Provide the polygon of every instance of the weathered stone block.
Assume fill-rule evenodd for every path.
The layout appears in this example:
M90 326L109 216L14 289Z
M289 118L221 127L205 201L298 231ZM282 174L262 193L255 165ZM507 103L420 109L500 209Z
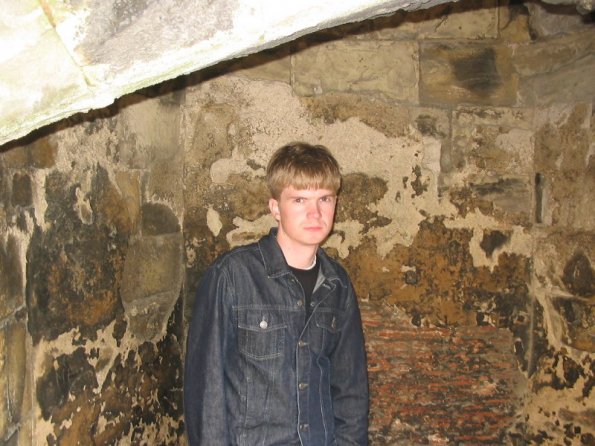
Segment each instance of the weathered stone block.
M99 124L103 126L115 125L115 131L118 135L116 149L118 162L132 169L149 169L162 163L173 163L182 150L179 143L180 125L179 119L181 114L179 104L171 103L137 93L122 98L118 103L120 109L118 119L113 123L107 121Z
M563 4L566 2L550 2L560 4L549 4L545 2L529 2L526 7L530 12L531 17L530 24L533 35L537 37L547 37L552 35L567 34L592 26L593 21L591 16L587 14L581 15L576 13L577 6L570 4Z
M163 336L165 324L172 311L175 301L173 301L174 294L174 290L157 295L147 296L124 304L129 323L129 329L138 339L147 340L151 340L158 339Z
M576 350L591 353L595 353L595 304L584 299L571 297L553 296L551 300L554 308L557 314L563 322L562 330L558 331L557 334L562 334L561 341L566 345ZM590 297L595 296L592 293Z
M498 8L499 14L498 25L499 23L499 36L501 40L508 42L527 42L531 40L530 28L529 25L530 15L525 3L520 3L513 0L503 0L499 2L500 7Z
M463 0L440 5L427 9L421 9L409 12L399 11L390 16L370 21L371 32L361 35L365 38L370 38L384 40L425 39L468 39L475 40L496 38L498 31L498 2L494 0L483 0L475 1Z
M453 113L452 126L452 146L448 154L451 170L445 177L445 184L452 188L451 198L461 209L475 206L490 215L496 216L502 221L518 224L528 225L533 221L534 213L533 197L534 165L534 131L532 130L534 115L531 109L523 109L460 107ZM464 195L453 191L459 188L467 189L466 205L461 208L461 201Z
M22 145L18 145L2 153L2 157L4 162L7 167L16 169L32 167L40 169L54 167L57 151L56 143L52 143L50 136L45 136L34 133L29 137L22 140Z
M122 298L125 303L141 298L156 295L172 290L176 299L179 291L180 268L182 257L181 233L151 237L147 236L133 242L130 247L126 257L122 287Z
M117 176L118 185L113 185L106 169L98 168L94 177L90 200L92 204L90 208L83 206L79 207L80 219L87 224L95 223L108 226L120 235L131 235L135 233L139 223L139 198L140 194L138 180L134 173L124 180L122 175Z
M331 93L318 96L303 97L299 99L307 108L312 117L321 121L326 125L346 121L351 118L355 118L388 137L404 137L410 135L412 125L424 136L436 138L445 144L449 141L450 131L450 116L449 112L439 108L423 107L394 107L391 103L377 100L366 95L359 95L344 93Z
M513 52L511 62L520 76L518 88L519 101L523 105L528 106L545 105L555 103L568 103L580 101L586 98L595 96L595 84L592 80L592 74L595 70L595 27L583 31L538 42L521 45Z
M346 41L335 41L303 48L293 56L293 71L294 89L298 95L314 95L333 92L345 92L371 94L388 99L413 103L417 103L418 87L417 45L412 42Z
M229 74L244 77L255 80L276 81L290 83L291 64L290 51L290 44L286 44L276 48L256 53L244 58L226 63L220 64L216 67L218 72L222 71Z
M481 173L487 175L522 175L531 176L533 171L533 156L534 146L532 129L534 113L529 109L519 109L472 107L458 107L453 114L452 123L452 148L451 152L452 166L454 170L467 176Z
M32 186L30 177L28 175L16 173L13 177L12 186L12 202L13 206L17 206L26 207L32 205Z
M165 234L180 233L180 225L177 218L170 208L161 204L155 203L146 203L141 207L142 219L142 234L145 236L161 235Z
M173 208L176 213L181 214L184 206L183 197L183 191L184 187L183 180L183 170L184 170L182 153L180 152L174 157L170 159L155 163L150 169L148 174L145 179L146 188L146 195L155 199L166 202Z
M592 110L592 105L588 103L569 106L553 107L538 111L536 122L540 123L535 135L535 171L539 174L542 200L540 213L543 217L542 222L551 226L591 231L595 230L595 207L592 197L592 192L595 188L595 158L591 155L594 140Z
M533 217L532 184L532 177L510 177L486 177L478 178L474 181L470 182L469 187L474 201L474 205L484 214L493 216L502 222L507 222L513 224L520 224L526 226L530 225Z
M516 101L516 93L518 86L518 76L514 72L510 60L512 50L505 46L463 43L439 43L421 42L419 96L422 105L448 104L456 106L462 103L493 105L514 105Z
M119 199L116 198L116 208L120 210L121 218L124 217L122 223L124 228L124 232L132 234L136 234L141 221L141 198L139 173L134 171L120 171L115 173L115 177L117 188L119 192Z
M10 235L5 239L0 237L0 298L2 303L0 306L0 319L7 317L24 304L24 284L23 279L24 273L20 253L19 243L14 236Z
M122 303L131 323L131 328L136 336L142 339L151 339L155 336L161 334L181 291L183 272L183 248L182 235L178 234L144 237L132 243L126 257L123 273L121 291Z

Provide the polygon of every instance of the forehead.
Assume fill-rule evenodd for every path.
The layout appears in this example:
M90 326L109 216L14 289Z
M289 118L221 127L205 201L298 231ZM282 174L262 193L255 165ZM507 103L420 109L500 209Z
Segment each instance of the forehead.
M293 186L287 186L282 190L281 195L283 197L293 197L297 196L309 198L310 197L314 197L335 196L336 194L333 190L324 188L312 188L298 189Z

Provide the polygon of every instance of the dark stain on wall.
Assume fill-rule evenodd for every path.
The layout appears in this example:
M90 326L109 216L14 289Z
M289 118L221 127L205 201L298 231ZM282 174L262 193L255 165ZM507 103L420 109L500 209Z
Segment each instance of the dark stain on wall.
M146 430L151 425L158 425L161 432L156 444L176 445L184 429L182 423L174 421L166 425L162 419L169 417L173 420L180 420L182 412L181 382L182 374L179 322L182 306L178 303L169 321L167 333L162 340L155 344L147 342L140 345L138 349L118 354L106 374L100 390L97 378L98 373L104 374L108 363L97 361L94 367L90 361L97 358L98 353L94 348L87 352L82 348L76 349L72 354L59 356L49 361L47 371L37 380L36 394L44 419L51 420L55 430L46 439L47 445L106 444L117 444L125 438L129 438L132 444L146 444ZM71 424L69 428L64 423Z
M381 227L391 222L388 219L373 212L368 209L369 205L377 202L384 196L388 189L386 180L380 178L368 176L362 173L344 175L341 190L338 199L336 214L337 223L343 221L350 219L355 219L364 224L364 231L368 230L372 227Z
M51 367L36 383L36 395L39 402L43 418L49 420L54 411L67 404L70 395L77 396L88 391L91 392L97 388L97 382L94 369L88 361L83 348L79 348L69 355L61 355L53 360L54 364Z
M19 258L18 241L12 236L8 236L6 244L0 241L0 265L3 265L0 269L0 296L2 296L2 309L0 309L0 317L5 317L21 305L22 301L23 274L20 264Z
M127 242L126 238L112 230L105 218L96 218L92 224L83 224L74 209L75 205L76 186L70 186L67 178L57 173L48 176L46 184L46 197L48 204L46 219L52 226L45 232L38 228L34 231L27 255L28 264L27 297L29 316L29 329L35 344L42 339L50 340L77 327L85 338L95 338L97 330L104 327L122 313L122 307L118 297L119 284ZM95 190L102 190L105 185L101 178L96 178ZM95 204L96 197L91 197L91 207Z
M428 182L422 182L422 176L421 167L417 164L412 170L414 178L411 182L411 186L414 191L412 198L416 196L420 196L421 195L428 190Z
M12 188L12 202L13 206L17 206L26 207L32 205L32 193L31 180L29 176L25 174L16 173L13 177Z
M476 53L460 59L452 61L453 70L460 86L480 96L488 96L502 84L502 80L498 72L495 51L491 48L484 48Z
M177 233L180 232L180 226L177 218L168 206L157 203L146 203L141 207L142 229L143 236Z
M581 252L577 252L569 259L564 268L562 280L563 282L573 294L584 297L591 297L595 298L595 274L592 266L588 258Z
M481 242L480 241L480 246L484 251L488 257L491 257L494 251L505 244L509 240L509 236L501 232L502 231L484 231L484 235Z

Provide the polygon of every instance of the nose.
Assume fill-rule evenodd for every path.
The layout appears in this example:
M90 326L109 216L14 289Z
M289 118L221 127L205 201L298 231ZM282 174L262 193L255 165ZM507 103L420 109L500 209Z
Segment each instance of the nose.
M318 201L319 200L314 200L308 204L308 210L307 208L308 216L316 218L320 216L321 214L320 209L320 205Z

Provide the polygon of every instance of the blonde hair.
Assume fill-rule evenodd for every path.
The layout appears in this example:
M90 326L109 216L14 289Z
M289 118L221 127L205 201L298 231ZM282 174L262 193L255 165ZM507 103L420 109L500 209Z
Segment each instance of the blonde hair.
M278 149L271 158L267 166L266 179L269 190L272 197L278 200L284 188L291 186L298 190L309 189L331 189L335 194L339 191L341 184L341 175L338 163L328 149L321 145L312 145L301 142L293 142Z

